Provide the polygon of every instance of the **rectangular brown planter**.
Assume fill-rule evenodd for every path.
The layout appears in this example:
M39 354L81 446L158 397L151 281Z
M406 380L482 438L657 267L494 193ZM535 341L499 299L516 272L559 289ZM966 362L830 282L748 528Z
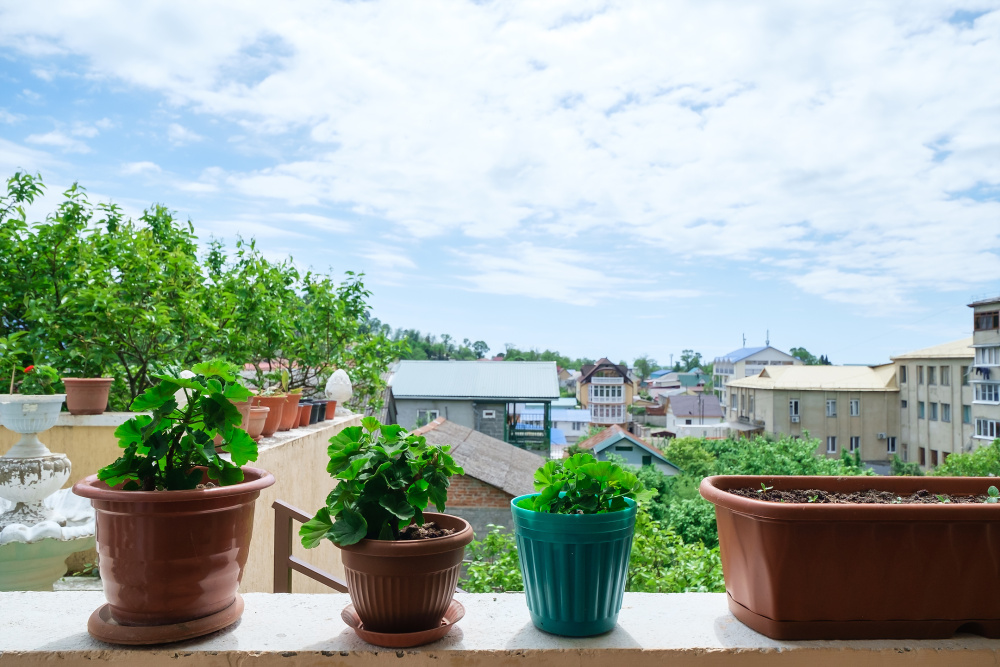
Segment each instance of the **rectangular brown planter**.
M773 639L842 639L947 638L958 632L970 632L993 638L1000 638L1000 504L843 504L775 503L732 495L727 489L760 488L762 483L777 490L812 489L836 492L884 490L903 496L925 489L934 494L980 495L999 482L994 478L899 477L717 476L702 480L700 494L715 505L729 611L751 628Z

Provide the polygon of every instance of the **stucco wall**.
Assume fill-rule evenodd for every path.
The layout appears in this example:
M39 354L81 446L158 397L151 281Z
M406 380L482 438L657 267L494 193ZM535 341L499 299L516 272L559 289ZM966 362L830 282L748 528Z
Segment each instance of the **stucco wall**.
M502 441L504 440L505 422L506 404L493 402L476 402L473 407L474 413L474 429L484 434ZM484 412L492 410L494 414L492 418L484 417Z
M405 399L395 398L396 410L396 423L407 429L415 429L419 410L439 410L439 415L452 422L472 429L476 428L472 401L439 400L427 399Z

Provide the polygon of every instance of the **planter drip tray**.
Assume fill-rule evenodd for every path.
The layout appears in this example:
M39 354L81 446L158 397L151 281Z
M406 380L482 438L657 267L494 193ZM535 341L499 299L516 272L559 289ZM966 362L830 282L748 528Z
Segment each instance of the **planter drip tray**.
M370 644L387 648L410 648L427 644L438 640L447 635L455 624L465 616L465 607L456 600L452 600L439 626L423 631L399 633L388 633L372 631L365 628L361 621L353 604L350 604L342 610L341 616L343 621L354 630L358 637Z
M156 645L186 640L202 636L223 629L236 622L244 611L244 602L242 596L237 594L235 600L229 607L209 616L189 621L173 624L153 626L126 626L118 623L111 617L110 604L105 604L94 611L88 622L88 632L94 638L111 644L128 645Z
M845 621L779 621L757 614L737 602L727 593L728 610L740 621L755 631L773 639L784 640L854 640L877 639L947 639L960 632L975 634L989 638L1000 638L1000 621L994 619L972 620L898 620L868 621L859 620Z

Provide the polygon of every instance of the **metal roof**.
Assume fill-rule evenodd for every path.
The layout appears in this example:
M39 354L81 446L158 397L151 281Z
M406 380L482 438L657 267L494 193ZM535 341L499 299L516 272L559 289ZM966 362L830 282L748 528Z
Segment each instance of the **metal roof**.
M759 347L745 347L733 351L716 359L716 361L722 360L735 363L764 350L769 348L767 346L763 346Z
M795 390L864 391L898 391L895 382L895 372L893 364L885 364L875 367L819 365L805 365L766 367L759 375L748 377L728 383L727 387L762 389Z
M967 358L974 359L973 340L972 336L960 340L942 344L890 357L894 360L901 359Z
M556 362L492 361L421 361L405 360L400 362L390 382L394 399L418 398L495 399L524 401L531 400L551 400L560 398Z

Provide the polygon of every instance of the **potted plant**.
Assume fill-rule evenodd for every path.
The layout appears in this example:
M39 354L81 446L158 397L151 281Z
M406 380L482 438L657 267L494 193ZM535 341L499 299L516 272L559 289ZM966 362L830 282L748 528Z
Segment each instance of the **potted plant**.
M114 432L124 452L118 460L73 486L75 494L91 499L96 514L100 571L108 603L93 615L88 629L100 640L139 643L173 641L214 631L235 621L243 610L237 591L249 551L255 502L261 490L275 482L271 473L243 465L257 459L257 445L240 426L242 416L232 402L246 400L251 393L236 381L238 368L219 360L193 366L194 377L156 375L159 382L134 400L131 410L152 412L132 418ZM222 449L230 454L231 462L218 454L212 442L217 433L223 435ZM176 393L183 392L187 404L179 408Z
M908 477L716 476L702 480L700 494L715 505L722 563L729 609L740 621L762 634L779 639L945 638L960 630L1000 638L1000 581L992 554L1000 553L1000 507L993 501L1000 493L990 489L996 478L954 477Z
M352 604L365 630L386 635L410 635L439 628L452 603L464 552L474 536L470 525L462 518L441 513L423 512L430 502L442 513L445 507L450 476L464 472L451 458L448 446L428 445L424 437L407 433L399 425L382 425L375 417L365 417L360 427L347 427L330 439L328 472L338 481L323 507L300 530L302 545L312 549L328 538L341 549ZM409 645L402 636L396 646Z
M638 503L653 497L656 490L646 490L636 476L615 463L597 460L589 453L583 451L563 461L548 461L534 473L537 493L517 497L511 501L514 528L527 605L535 627L550 633L568 636L590 636L610 631L615 626L623 599Z

